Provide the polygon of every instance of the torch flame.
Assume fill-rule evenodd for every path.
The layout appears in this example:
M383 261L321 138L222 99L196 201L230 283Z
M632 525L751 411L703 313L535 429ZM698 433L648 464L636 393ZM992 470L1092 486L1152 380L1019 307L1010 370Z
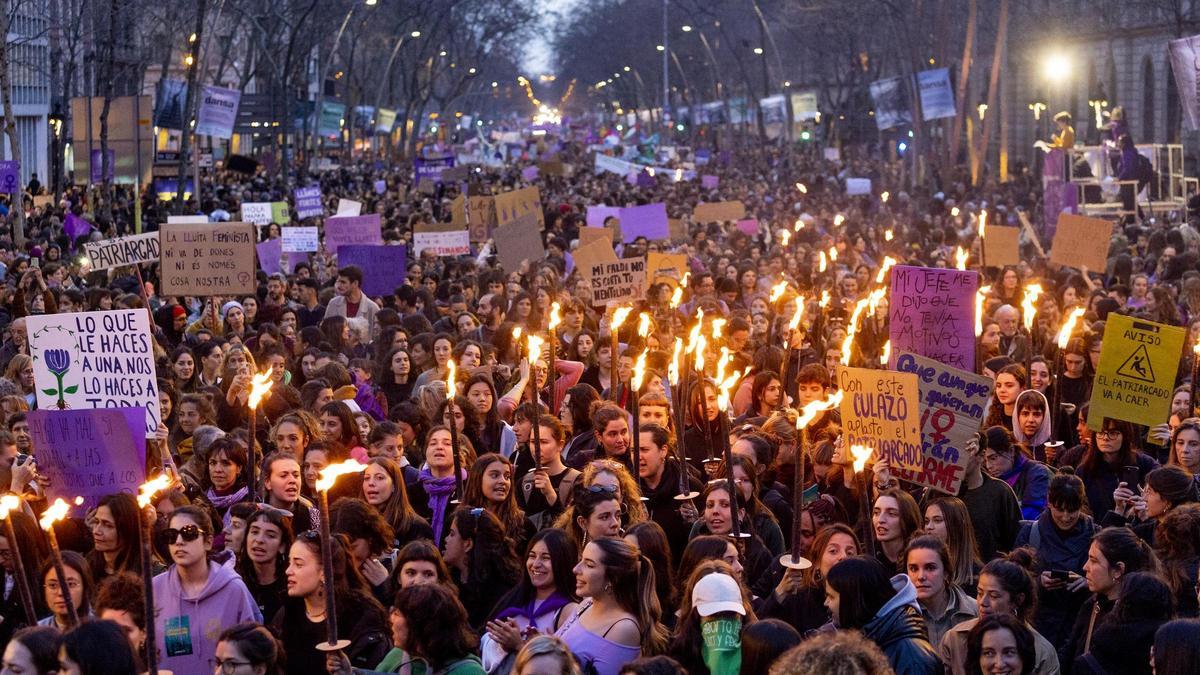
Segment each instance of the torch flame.
M725 370L731 359L732 352L726 347L721 347L721 354L716 367L715 376L715 381L720 382L725 378Z
M165 474L160 474L155 478L139 486L137 500L138 506L143 509L151 505L156 494L169 488L172 482L169 476Z
M11 494L7 494L0 498L0 519L8 519L10 512L20 509L20 499L15 495Z
M550 331L554 331L561 321L561 313L560 315L561 305L558 301L552 303L551 310L548 321L548 328Z
M343 462L332 464L327 466L319 472L319 477L314 487L319 491L327 491L333 487L339 477L346 474L362 472L367 467L352 458Z
M769 303L774 304L786 292L787 286L787 281L784 280L772 287L769 296Z
M868 316L871 317L875 316L878 305L882 300L886 293L886 288L877 288L869 294L867 298L868 304Z
M704 356L707 340L704 335L699 335L696 341L695 348L695 370L703 374L705 362Z
M674 289L669 305L672 310L678 308L682 301L683 289L683 285L681 284Z
M796 309L788 324L788 329L791 331L795 331L798 327L802 319L805 307L805 299L802 297L797 297L795 300Z
M522 334L522 327L518 325L513 327L512 333L513 343L519 342Z
M639 313L639 322L637 330L638 335L644 338L649 336L651 328L651 318L649 314L645 312Z
M956 265L956 269L961 270L966 270L969 253L961 247L956 247L955 257Z
M682 338L676 337L671 361L668 368L668 378L672 385L677 385L681 382L680 373L680 365L683 353L683 343Z
M1024 288L1024 296L1022 301L1023 321L1025 327L1027 331L1032 331L1033 325L1037 311L1036 303L1043 292L1042 288L1039 284L1031 283Z
M897 262L895 259L889 256L885 256L883 263L875 279L876 283L883 283L890 268L894 266Z
M55 522L62 520L65 518L70 509L70 505L60 497L49 506L45 510L39 522L41 526L44 530L49 530Z
M700 332L702 330L703 316L703 310L698 308L698 319L689 332L689 339L684 353L690 354L695 351L697 344L701 337Z
M801 219L797 219L794 224L793 231L798 232L803 229L804 229L805 225L804 221Z
M633 310L632 306L623 306L615 308L611 324L611 330L615 333L621 326L632 311Z
M889 228L890 229L885 230L884 235L885 241L892 241L894 238L894 234L893 229Z
M845 220L845 216L839 213L835 217L833 222L834 226L841 226Z
M887 191L885 191L881 193L881 199L884 203L888 202L888 201L890 197L890 193Z
M951 212L951 216L956 218L960 215L961 211L958 207L952 207Z
M789 244L791 233L785 229L782 229L777 233L781 240L781 245L785 247Z
M1199 339L1193 347L1193 350L1194 354L1198 357L1200 357L1200 341ZM0 505L2 505L2 502L0 502Z
M750 372L749 366L744 372L735 372L723 381L718 381L718 388L719 392L718 399L718 407L723 412L727 411L731 402L730 394L730 390L744 377Z
M688 284L691 274L690 270L685 273L680 281L680 288L687 288Z
M978 228L978 234L979 238L983 239L984 238L987 219L987 210L982 210L980 214Z
M866 309L869 302L869 298L857 302L853 311L849 322L847 326L847 335L843 342L841 350L842 352L841 365L848 366L850 361L854 337L857 331L857 326L862 313Z
M796 185L797 188L801 194L807 194L807 186L802 183L797 182Z
M540 357L541 348L545 341L544 339L537 335L531 333L527 336L528 356L529 362L534 365Z
M448 369L447 384L447 400L451 400L456 396L457 388L456 378L457 368L455 361L452 359L448 359L447 364Z
M851 452L853 459L853 472L857 474L865 468L867 460L869 459L873 452L869 447L858 445L851 445Z
M831 246L828 252L829 258L831 262L836 262L838 258L837 250L835 246Z
M273 382L271 378L274 368L273 366L264 373L257 373L252 377L251 388L248 399L248 404L250 408L257 408L263 398L271 389Z
M1057 337L1057 344L1060 349L1065 349L1077 322L1085 312L1084 308L1080 307L1073 310L1064 324Z
M823 251L819 251L819 273L826 273L828 263L826 253Z
M986 297L992 288L989 285L978 288L976 295L975 318L975 331L977 337L981 336L983 331L983 314Z
M727 322L727 320L723 318L714 319L711 324L712 336L716 339L721 339L723 334L723 327Z
M644 381L646 366L646 358L649 351L647 347L637 358L632 369L631 383L635 392L640 390Z
M880 356L880 363L886 366L890 359L891 345L890 338L883 346Z
M811 402L803 407L797 421L796 426L797 432L807 427L817 415L820 412L832 409L840 405L843 397L843 391L839 390L829 395L826 399Z

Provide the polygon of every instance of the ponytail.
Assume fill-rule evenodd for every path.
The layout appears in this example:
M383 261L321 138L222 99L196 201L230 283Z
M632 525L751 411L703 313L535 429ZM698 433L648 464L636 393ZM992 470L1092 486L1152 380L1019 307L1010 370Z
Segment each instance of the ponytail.
M653 564L639 550L622 539L610 537L600 537L589 542L601 550L606 580L611 585L614 600L621 609L635 617L641 639L643 657L665 652L668 637L666 629L660 622L662 609L657 597Z
M654 567L651 561L643 554L638 552L638 563L637 591L639 602L636 614L642 636L641 643L643 656L651 656L665 652L669 637L667 629L661 622L662 608L658 599Z

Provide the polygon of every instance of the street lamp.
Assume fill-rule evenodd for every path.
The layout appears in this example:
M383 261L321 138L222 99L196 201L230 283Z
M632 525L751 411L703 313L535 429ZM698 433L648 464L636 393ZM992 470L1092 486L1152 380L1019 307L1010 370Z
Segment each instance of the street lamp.
M684 24L686 25L681 26L681 30L686 33L687 32L691 32L692 28L692 26L688 25Z
M1066 55L1062 54L1052 54L1047 57L1043 63L1043 73L1047 79L1057 82L1064 80L1070 75L1071 67L1070 61Z
M1028 105L1028 107L1033 113L1036 122L1040 121L1041 117L1041 113L1047 109L1047 104L1040 101L1036 101Z

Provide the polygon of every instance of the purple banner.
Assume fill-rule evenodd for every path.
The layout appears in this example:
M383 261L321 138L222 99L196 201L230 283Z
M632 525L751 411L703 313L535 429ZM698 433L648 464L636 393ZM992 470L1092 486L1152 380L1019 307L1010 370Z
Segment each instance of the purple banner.
M325 222L325 240L326 248L329 252L336 253L341 245L378 245L383 243L382 239L380 214L373 213L364 215L350 217L344 216L327 218Z
M714 175L702 175L701 180L702 187L705 189L716 189L719 185L719 177Z
M309 187L298 188L294 190L294 203L298 218L302 220L311 217L320 217L324 215L321 190L319 185L307 186Z
M363 280L362 292L371 297L384 297L392 295L398 287L405 283L407 271L407 247L402 245L344 245L338 252L338 266L343 267L350 264L357 265L363 272Z
M944 365L975 372L975 335L974 326L975 296L979 283L978 272L905 266L895 266L891 272L891 289L889 301L891 356L889 367L894 369L899 353L907 352L935 360Z
M421 158L419 157L414 160L414 185L420 184L422 178L428 178L437 183L441 183L441 174L444 169L455 166L455 159L452 155L438 158Z
M21 192L20 166L19 162L12 160L0 161L0 193L15 194Z
M638 237L643 236L650 240L658 240L670 238L669 227L665 203L655 203L641 206L622 208L619 215L622 237L626 241L632 241Z
M1078 214L1078 193L1076 185L1066 180L1065 156L1062 150L1055 149L1045 155L1043 159L1043 219L1045 236L1053 238L1059 217L1064 212Z
M48 499L60 497L71 503L78 496L84 499L80 513L94 507L102 496L120 492L136 493L138 486L145 481L146 442L145 433L146 410L141 407L89 409L40 409L28 413L31 440L39 474L49 479L46 491Z
M91 150L89 171L90 171L89 179L91 183L98 184L103 182L102 173L103 169L100 149ZM111 181L114 177L115 167L115 151L111 149L107 151L108 162L107 171L107 179Z

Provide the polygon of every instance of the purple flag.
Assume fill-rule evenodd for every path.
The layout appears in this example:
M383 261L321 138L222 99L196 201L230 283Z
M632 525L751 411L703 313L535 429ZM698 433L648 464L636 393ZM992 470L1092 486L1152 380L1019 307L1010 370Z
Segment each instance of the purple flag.
M92 229L92 225L86 220L70 211L68 211L65 218L64 227L64 231L71 240L70 248L73 249L75 240L90 233Z

